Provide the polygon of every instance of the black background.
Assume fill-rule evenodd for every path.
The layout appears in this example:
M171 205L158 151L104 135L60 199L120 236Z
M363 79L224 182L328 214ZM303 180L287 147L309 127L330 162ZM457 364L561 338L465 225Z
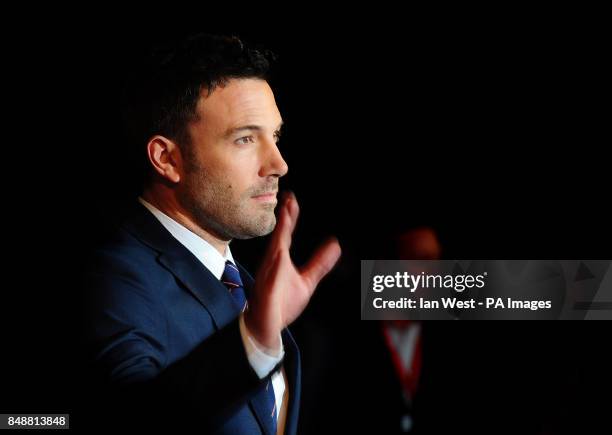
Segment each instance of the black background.
M340 264L318 292L294 329L303 351L305 381L301 422L304 433L354 425L381 433L397 429L393 383L373 322L360 322L357 312L359 259L393 258L388 240L398 231L425 224L437 230L445 258L610 258L608 171L610 75L606 35L597 24L542 15L533 20L456 20L451 16L389 21L376 15L356 24L347 15L326 20L317 14L300 26L291 25L299 14L274 22L246 19L226 27L203 11L191 22L142 15L134 19L93 10L76 19L32 20L3 36L7 55L5 89L8 96L4 154L5 178L5 270L3 290L2 412L71 412L73 427L84 426L85 371L78 326L79 274L85 252L111 230L123 205L136 195L133 161L126 151L118 110L121 82L135 59L149 44L197 31L238 34L247 42L260 43L280 55L273 88L287 127L280 146L291 170L282 185L296 192L302 211L293 246L295 263L303 263L319 241L334 233L345 251ZM445 430L515 430L521 433L571 433L597 426L606 400L595 399L599 393L609 394L609 357L604 355L611 332L607 322L507 322L469 323L447 322L425 325L425 337L429 337L429 380L425 383L423 421ZM232 243L235 256L254 271L266 239Z

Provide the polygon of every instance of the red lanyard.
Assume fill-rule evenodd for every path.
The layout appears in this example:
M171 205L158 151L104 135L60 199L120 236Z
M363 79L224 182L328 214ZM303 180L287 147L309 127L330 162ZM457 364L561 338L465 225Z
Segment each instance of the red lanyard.
M406 320L402 321L393 320L395 321L382 321L382 327L386 344L390 352L395 370L403 389L405 399L409 404L413 400L418 387L419 378L422 362L421 339L421 326L419 322Z

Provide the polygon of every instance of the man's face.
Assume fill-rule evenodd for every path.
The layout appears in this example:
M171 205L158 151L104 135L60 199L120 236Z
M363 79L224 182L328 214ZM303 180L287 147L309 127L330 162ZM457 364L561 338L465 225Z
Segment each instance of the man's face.
M288 168L277 147L282 120L271 89L266 81L257 79L232 79L223 87L219 86L209 96L204 91L197 107L198 121L189 124L189 132L192 140L191 147L183 147L184 173L177 192L180 201L199 226L225 240L249 238L268 234L274 229L276 222L274 210L277 203L278 179L286 173Z

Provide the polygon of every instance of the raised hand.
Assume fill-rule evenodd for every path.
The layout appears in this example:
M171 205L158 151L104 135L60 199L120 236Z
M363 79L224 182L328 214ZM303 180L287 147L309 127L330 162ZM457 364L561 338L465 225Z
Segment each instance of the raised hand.
M256 276L254 289L249 300L249 307L245 313L245 323L249 331L259 343L269 348L278 348L280 331L294 321L304 310L321 279L334 267L342 252L337 239L332 238L323 243L303 267L297 268L293 263L290 256L290 247L300 208L293 193L286 193L280 206L278 223L274 231L264 259Z

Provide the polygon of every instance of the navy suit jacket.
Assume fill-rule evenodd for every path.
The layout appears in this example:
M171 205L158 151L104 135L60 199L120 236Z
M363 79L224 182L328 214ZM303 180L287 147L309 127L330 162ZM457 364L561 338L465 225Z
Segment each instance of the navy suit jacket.
M174 238L146 208L138 203L117 233L110 241L95 251L87 273L88 309L88 333L97 371L114 393L108 401L119 401L127 415L134 408L144 409L148 419L159 421L164 416L172 416L170 425L189 422L206 433L235 434L272 434L270 410L265 407L264 389L268 379L260 380L248 362L239 329L239 311L226 287L188 250ZM284 329L282 336L285 349L284 366L288 381L289 397L285 430L288 434L296 433L300 395L300 364L299 351L289 331ZM246 294L253 287L253 277L238 264Z

